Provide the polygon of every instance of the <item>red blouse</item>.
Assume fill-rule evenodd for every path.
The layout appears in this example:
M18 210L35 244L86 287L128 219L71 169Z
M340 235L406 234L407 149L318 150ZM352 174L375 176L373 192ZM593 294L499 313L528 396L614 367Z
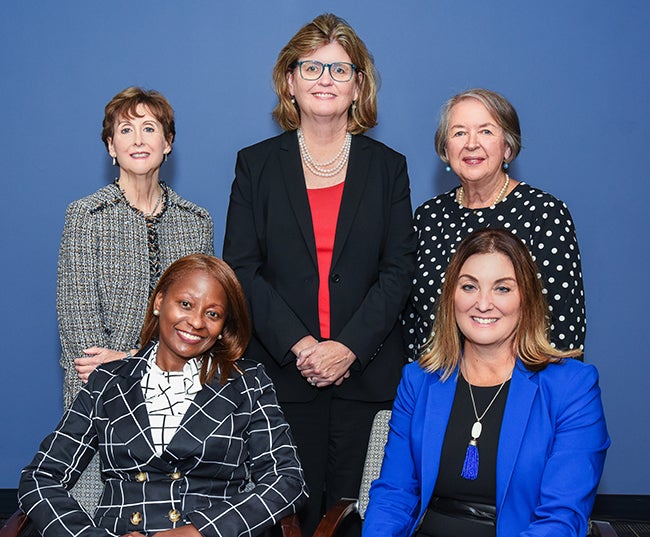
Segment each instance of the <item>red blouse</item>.
M318 264L319 280L318 306L321 337L327 340L330 336L330 308L329 275L332 259L336 228L343 191L344 181L336 185L324 188L307 190L311 210Z

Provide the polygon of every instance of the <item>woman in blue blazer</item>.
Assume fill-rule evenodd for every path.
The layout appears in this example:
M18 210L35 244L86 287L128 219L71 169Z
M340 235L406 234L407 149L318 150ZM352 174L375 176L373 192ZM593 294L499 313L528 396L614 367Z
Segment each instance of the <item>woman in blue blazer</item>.
M372 486L363 531L364 537L383 536L445 537L454 535L491 536L584 536L609 445L595 367L566 358L574 353L556 351L549 343L545 306L536 266L522 242L507 230L488 229L475 232L462 242L448 268L433 335L419 362L406 366L394 405L381 475Z
M19 491L20 506L45 537L67 535L110 536L162 535L172 537L259 535L282 517L295 512L307 498L302 472L288 426L277 403L273 386L260 364L241 358L250 336L250 325L244 296L232 270L222 261L199 253L179 259L162 275L149 303L141 338L143 346L138 356L108 363L96 368L55 431L44 440L31 464L23 470ZM95 453L99 451L104 491L94 515L86 512L68 492Z
M414 267L415 237L413 230L409 183L405 157L363 134L376 123L376 76L372 59L363 42L346 22L332 14L324 14L302 27L280 53L273 73L279 102L274 115L286 132L239 151L230 199L223 253L224 258L236 271L250 304L254 332L248 355L264 364L278 391L278 397L295 437L311 497L303 516L303 534L311 535L322 514L322 506L358 493L371 424L376 411L391 407L407 355L397 319L409 295Z

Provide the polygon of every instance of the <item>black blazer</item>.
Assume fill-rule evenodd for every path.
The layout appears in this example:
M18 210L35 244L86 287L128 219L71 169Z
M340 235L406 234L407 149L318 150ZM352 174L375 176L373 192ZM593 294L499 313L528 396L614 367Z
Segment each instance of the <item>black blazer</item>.
M349 379L334 389L340 398L368 401L386 401L394 397L406 356L403 339L396 323L410 291L415 261L415 236L411 223L412 216L409 183L405 158L386 146L365 136L354 136L338 220L330 276L331 338L344 344L358 356ZM281 402L311 401L316 392L297 371L291 347L303 337L310 334L319 339L318 296L319 279L312 219L295 131L285 133L239 151L229 206L223 256L237 273L249 301L255 334L247 355L264 363L274 382Z

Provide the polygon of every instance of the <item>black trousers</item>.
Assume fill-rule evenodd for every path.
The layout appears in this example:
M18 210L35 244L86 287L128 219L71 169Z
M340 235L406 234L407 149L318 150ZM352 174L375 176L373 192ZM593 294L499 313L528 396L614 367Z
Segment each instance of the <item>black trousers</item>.
M338 399L332 395L333 389L319 389L315 399L307 403L280 403L286 418L291 427L298 449L310 495L309 503L300 514L303 535L312 535L316 526L327 509L341 498L357 498L365 459L370 431L375 414L380 410L392 408L392 401L376 402L368 402ZM337 536L356 537L360 536L360 524L356 519L353 523L341 529Z

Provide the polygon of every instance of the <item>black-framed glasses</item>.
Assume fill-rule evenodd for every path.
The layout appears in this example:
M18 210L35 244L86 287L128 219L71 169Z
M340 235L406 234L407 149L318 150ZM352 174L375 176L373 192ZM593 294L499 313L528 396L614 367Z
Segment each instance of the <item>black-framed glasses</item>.
M351 80L357 67L355 64L347 62L337 62L326 64L313 60L306 60L304 61L297 61L295 65L299 68L299 71L302 78L309 81L313 81L317 80L323 75L325 68L328 68L330 76L334 81L341 82L347 82Z

